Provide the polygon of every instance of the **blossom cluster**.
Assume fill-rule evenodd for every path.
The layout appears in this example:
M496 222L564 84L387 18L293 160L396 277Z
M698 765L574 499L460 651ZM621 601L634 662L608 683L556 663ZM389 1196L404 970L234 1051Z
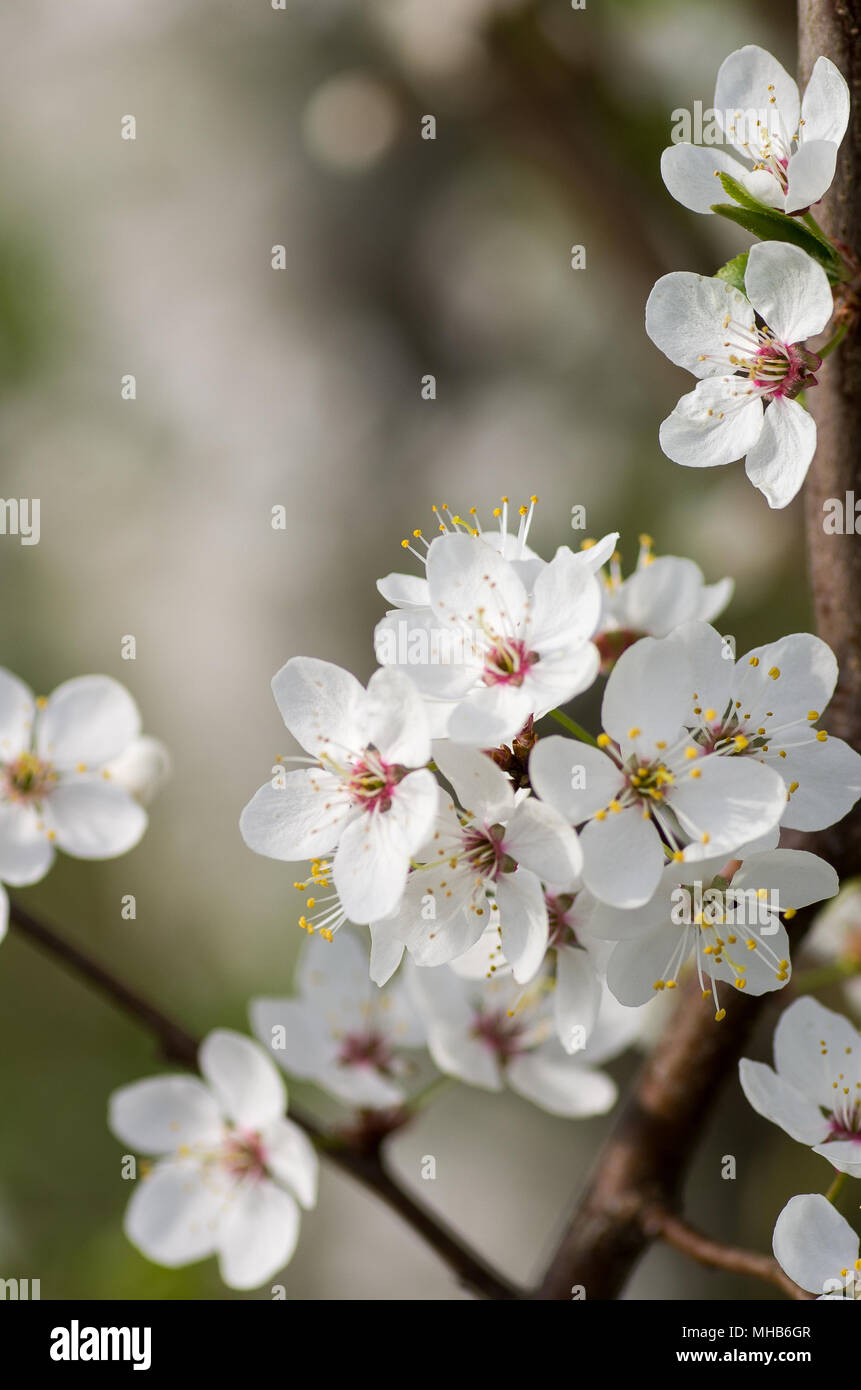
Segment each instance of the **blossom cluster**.
M677 143L665 150L660 167L669 192L694 212L720 214L760 239L711 277L684 271L667 274L656 283L646 306L646 332L669 359L699 379L694 390L683 396L659 429L661 448L672 461L690 467L714 467L744 457L747 475L773 508L784 508L800 490L816 448L817 428L804 403L825 355L842 337L841 290L853 274L843 253L825 236L810 210L829 189L849 117L849 89L838 69L825 57L818 58L802 100L794 80L770 53L750 44L727 56L718 73L713 109L727 148ZM833 320L833 334L825 344L817 340Z

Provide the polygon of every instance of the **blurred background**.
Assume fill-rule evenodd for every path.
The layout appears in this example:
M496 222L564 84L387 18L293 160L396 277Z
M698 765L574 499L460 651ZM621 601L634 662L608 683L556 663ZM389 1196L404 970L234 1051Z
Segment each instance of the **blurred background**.
M671 268L709 272L743 246L743 233L675 206L658 177L675 107L710 106L718 64L735 46L758 41L794 69L793 7L784 0L592 0L579 12L562 0L288 0L282 12L263 0L7 0L0 14L3 209L0 215L0 419L4 496L41 498L41 543L0 537L2 662L44 694L70 675L106 671L127 684L174 758L174 779L155 804L147 837L129 857L99 866L66 860L22 898L200 1033L218 1024L245 1029L248 997L289 991L299 932L290 868L250 855L237 835L238 812L288 743L268 687L272 673L297 652L337 661L366 679L373 668L371 628L384 609L373 581L404 564L401 536L430 522L433 501L489 512L501 494L541 497L531 540L545 554L572 540L571 506L585 505L591 536L619 528L626 570L634 565L640 531L653 535L657 551L693 556L710 582L734 574L738 593L722 624L744 646L808 626L799 508L772 514L736 465L704 474L675 467L658 450L657 427L689 382L645 338L641 315L652 282ZM129 1193L104 1116L110 1090L159 1069L149 1037L13 934L0 949L0 1275L41 1278L42 1298L230 1298L211 1262L173 1273L150 1265L124 1240L119 1223ZM390 1145L391 1162L408 1183L516 1280L534 1279L611 1119L571 1124L517 1100L454 1088ZM415 1236L346 1179L324 1167L321 1197L284 1279L289 1299L453 1299L465 1296ZM828 1168L750 1112L732 1082L702 1137L690 1190L690 1216L713 1233L766 1249L777 1212L793 1192L822 1189ZM770 1292L653 1251L631 1281L628 1297L770 1297ZM419 1158L437 1156L437 1182L419 1181ZM137 920L121 920L120 898L136 895ZM719 1177L726 1153L738 1159L737 1181ZM586 246L587 269L571 270L572 245ZM421 377L436 376L436 400L421 399ZM124 635L136 636L136 661L119 656ZM136 400L121 399L123 375L135 374ZM272 530L271 509L286 507L287 530ZM136 140L120 138L126 115L136 117ZM436 139L420 138L425 116L436 118ZM623 1083L637 1063L626 1057L614 1069ZM270 267L277 245L285 248L285 270Z

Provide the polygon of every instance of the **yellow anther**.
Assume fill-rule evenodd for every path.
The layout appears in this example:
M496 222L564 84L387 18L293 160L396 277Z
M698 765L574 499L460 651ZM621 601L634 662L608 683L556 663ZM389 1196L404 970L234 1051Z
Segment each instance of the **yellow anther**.
M737 750L741 751L748 747L748 739L743 735L740 734L735 736L734 741L734 745Z
M757 667L759 664L759 658L753 655L749 660L749 664L754 667Z
M718 1022L722 1021L726 1015L726 1011L723 1007L716 1012L715 1017L715 1021Z
M672 859L676 862L683 862L684 858L684 854L681 850L677 850L673 852Z
M628 738L631 739L637 738L641 734L641 730L638 726L634 726L628 730Z
M822 743L828 740L827 739L828 736L825 730L819 730L816 735L816 740Z
M701 769L697 768L693 768L690 773L691 778L695 779L699 779L701 776Z
M600 748L606 748L612 741L609 735L605 733L600 733L597 738L597 743Z
M812 721L816 721L820 716L819 712L814 710L809 710L807 716L808 720Z
M768 674L770 678L775 680L779 678L781 673L778 667L775 666L769 669Z
M705 719L710 720L716 718L716 711L713 709L707 709L705 712Z

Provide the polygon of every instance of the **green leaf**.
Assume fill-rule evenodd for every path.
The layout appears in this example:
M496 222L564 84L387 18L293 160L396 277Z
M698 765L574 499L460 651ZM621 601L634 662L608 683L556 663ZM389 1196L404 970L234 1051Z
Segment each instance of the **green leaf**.
M805 227L793 219L772 210L759 211L730 204L716 204L710 209L715 213L735 223L761 240L774 240L787 242L798 246L823 266L832 281L845 278L846 272L842 261L836 252L828 249L824 243Z
M716 277L725 281L743 293L745 293L745 283L744 279L749 253L745 251L736 256L719 269L716 273Z
M753 211L771 213L777 211L753 197L741 183L730 175L724 172L719 174L719 178L724 191L739 204L743 207ZM786 215L778 213L779 217Z

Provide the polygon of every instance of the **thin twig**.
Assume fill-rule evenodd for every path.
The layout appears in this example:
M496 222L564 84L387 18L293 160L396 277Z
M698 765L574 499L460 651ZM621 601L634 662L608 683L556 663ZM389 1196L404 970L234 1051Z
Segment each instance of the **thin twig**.
M518 1290L498 1274L432 1213L418 1203L393 1179L384 1166L381 1144L372 1151L359 1151L337 1142L308 1117L291 1105L290 1118L304 1130L329 1161L371 1191L410 1225L448 1266L462 1285L493 1301L518 1299ZM74 944L13 900L10 907L10 926L88 982L154 1036L164 1059L196 1070L199 1040L138 992L132 988Z
M774 1258L741 1248L723 1245L700 1232L676 1214L661 1206L654 1206L646 1211L643 1218L646 1231L651 1238L659 1238L676 1250L703 1265L756 1278L776 1285L792 1298L798 1300L812 1300L814 1296L799 1287L783 1270Z

